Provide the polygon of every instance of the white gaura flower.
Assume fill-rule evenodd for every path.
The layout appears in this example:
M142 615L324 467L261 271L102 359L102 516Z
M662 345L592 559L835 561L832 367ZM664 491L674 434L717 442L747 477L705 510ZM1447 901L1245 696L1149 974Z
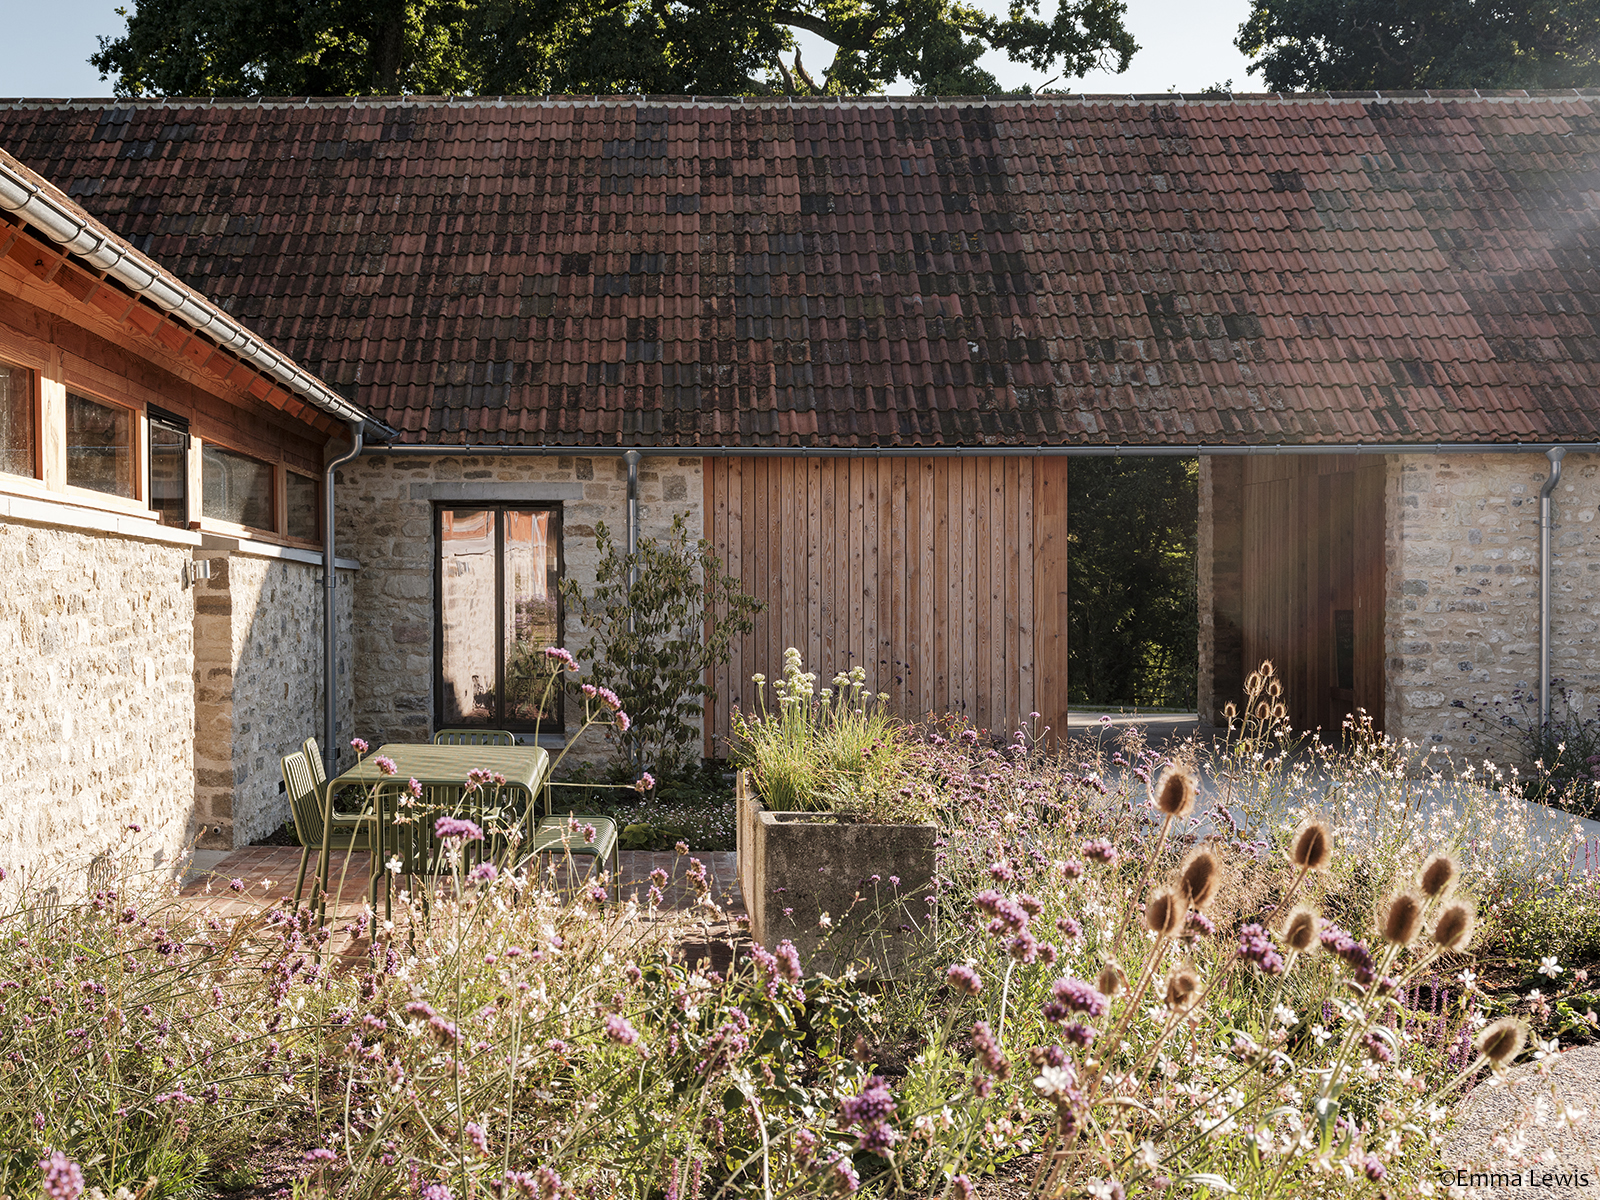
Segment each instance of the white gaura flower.
M1293 1027L1299 1023L1299 1016L1289 1005L1279 1004L1274 1007L1274 1016L1277 1021L1287 1027Z
M1575 1128L1587 1121L1589 1114L1587 1109L1574 1106L1570 1102L1562 1103L1561 1109L1557 1114L1557 1124L1563 1130Z
M1331 1039L1332 1035L1331 1031L1327 1029L1320 1024L1313 1024L1309 1032L1319 1047L1325 1044Z
M1560 965L1555 956L1545 956L1541 958L1538 973L1545 975L1552 979L1561 974L1564 968Z
M1071 1071L1063 1067L1044 1066L1033 1082L1033 1086L1042 1096L1049 1097L1065 1094L1075 1084L1075 1074Z
M1471 970L1464 970L1457 975L1458 981L1469 991L1473 990L1477 977Z

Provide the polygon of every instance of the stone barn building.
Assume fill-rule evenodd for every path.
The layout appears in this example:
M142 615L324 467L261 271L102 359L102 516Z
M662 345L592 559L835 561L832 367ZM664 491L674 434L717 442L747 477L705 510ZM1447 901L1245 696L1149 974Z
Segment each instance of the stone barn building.
M1214 716L1262 656L1280 664L1296 721L1330 728L1359 706L1395 736L1453 745L1474 735L1461 707L1540 687L1540 613L1548 611L1549 669L1559 700L1600 690L1597 393L1600 371L1600 99L1586 93L1333 97L752 100L432 98L0 102L0 142L113 230L372 417L362 455L337 472L337 551L355 563L345 733L397 741L465 720L535 730L502 678L516 648L559 634L581 649L585 634L554 601L558 578L593 581L596 525L657 536L681 513L767 607L722 678L705 745L713 754L753 671L773 675L788 644L824 673L859 663L906 715L955 710L998 732L1029 718L1065 725L1066 475L1074 454L1187 454L1200 458L1201 708ZM251 719L263 763L305 734ZM1549 490L1551 552L1540 559L1540 491ZM348 449L337 433L283 467ZM230 750L235 775L248 782L257 759ZM280 592L290 613L313 599Z

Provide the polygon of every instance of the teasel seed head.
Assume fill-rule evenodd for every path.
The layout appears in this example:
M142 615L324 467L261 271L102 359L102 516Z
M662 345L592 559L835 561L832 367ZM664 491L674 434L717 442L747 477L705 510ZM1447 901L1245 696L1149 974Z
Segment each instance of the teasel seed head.
M1195 775L1189 769L1173 765L1163 772L1155 786L1154 798L1156 806L1163 815L1170 818L1185 818L1193 812L1198 789Z
M1259 670L1249 674L1245 683L1245 692L1252 697L1260 691L1263 685L1262 676Z
M1219 864L1215 853L1208 848L1198 847L1188 855L1179 869L1179 878L1187 889L1191 907L1204 912L1215 895L1219 874Z
M1449 952L1460 952L1467 949L1475 929L1476 912L1472 904L1463 900L1454 900L1445 905L1434 927L1433 940L1443 950Z
M1436 899L1447 895L1453 888L1459 874L1459 865L1453 856L1443 851L1429 857L1423 865L1419 874L1419 885L1424 895L1431 899Z
M1401 946L1408 946L1414 941L1420 928L1424 906L1423 898L1416 891L1406 890L1394 894L1388 900L1382 924L1382 936L1390 943Z
M1166 1007L1175 1012L1186 1012L1197 1000L1200 987L1200 977L1190 966L1184 965L1173 970L1167 978L1164 998Z
M1297 830L1290 843L1289 857L1292 864L1304 871L1327 871L1331 862L1332 844L1331 831L1322 820L1308 819Z
M1146 904L1144 919L1146 926L1160 938L1170 937L1180 929L1187 915L1189 906L1185 888L1168 886L1160 889L1151 894Z
M1497 1068L1502 1068L1517 1057L1525 1043L1526 1031L1521 1021L1507 1016L1490 1024L1478 1035L1475 1048Z
M1127 985L1126 976L1121 967L1114 962L1108 962L1102 969L1097 978L1096 987L1103 995L1109 998L1117 995L1126 989Z
M1284 945L1289 949L1298 953L1303 953L1318 946L1320 927L1320 919L1317 913L1309 907L1301 905L1291 910L1284 923L1280 935Z

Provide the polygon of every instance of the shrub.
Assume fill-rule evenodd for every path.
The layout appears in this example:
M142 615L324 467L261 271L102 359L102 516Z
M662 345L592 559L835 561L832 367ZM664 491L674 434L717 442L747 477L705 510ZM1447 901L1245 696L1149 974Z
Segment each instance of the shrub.
M628 769L669 772L691 759L701 735L698 719L717 693L709 681L714 669L728 662L731 639L753 629L752 615L763 607L743 591L738 579L725 574L709 540L691 541L682 515L675 517L668 540L641 538L634 557L617 547L604 523L597 526L598 563L595 588L586 595L573 579L562 580L563 595L595 637L591 682L614 690L633 719L632 727L612 734Z

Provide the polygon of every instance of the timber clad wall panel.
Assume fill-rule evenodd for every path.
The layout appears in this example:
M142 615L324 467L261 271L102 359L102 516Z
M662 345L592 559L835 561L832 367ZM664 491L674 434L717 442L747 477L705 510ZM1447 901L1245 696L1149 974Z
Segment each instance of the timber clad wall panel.
M1251 672L1264 660L1271 660L1283 685L1292 723L1298 729L1320 728L1336 741L1344 718L1355 708L1364 708L1381 730L1384 718L1384 534L1383 517L1384 459L1378 455L1248 456L1244 459L1242 497L1244 602L1243 611L1243 669ZM1340 679L1341 646L1347 677Z
M1065 730L1066 459L1059 458L728 458L706 460L708 536L730 572L765 606L750 635L735 640L730 664L713 679L719 697L708 723L708 754L725 754L732 708L754 706L753 673L779 678L785 647L798 647L823 686L838 672L862 665L872 692L887 692L896 711L913 718L954 711L1003 737L1037 710L1052 727Z

